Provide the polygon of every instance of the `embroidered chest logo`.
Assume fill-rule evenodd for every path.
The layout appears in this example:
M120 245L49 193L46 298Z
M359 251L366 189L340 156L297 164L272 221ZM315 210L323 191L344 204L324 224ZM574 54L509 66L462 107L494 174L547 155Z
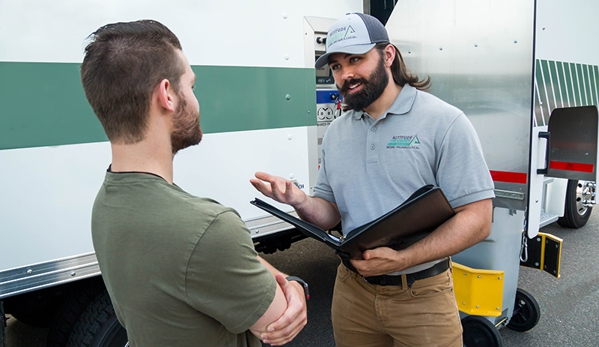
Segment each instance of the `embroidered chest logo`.
M419 149L421 143L417 136L418 135L409 136L401 135L393 136L389 141L386 148L391 148L412 149Z

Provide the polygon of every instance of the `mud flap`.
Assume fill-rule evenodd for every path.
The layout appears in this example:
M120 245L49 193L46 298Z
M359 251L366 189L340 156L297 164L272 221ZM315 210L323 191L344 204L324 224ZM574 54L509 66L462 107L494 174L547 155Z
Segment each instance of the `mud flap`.
M453 262L453 270L452 275L454 283L454 289L457 303L460 311L469 315L499 317L502 312L502 307L504 280L504 271L497 270L475 269Z
M562 247L562 239L550 234L539 232L537 236L531 239L527 239L527 246L524 247L520 265L546 271L557 278L560 278L560 270ZM526 261L522 261L523 258Z
M553 110L549 119L548 130L549 141L547 142L546 169L538 170L538 174L545 174L549 177L563 178L577 180L595 181L597 176L597 165L599 116L597 106L584 106L582 107L558 108Z

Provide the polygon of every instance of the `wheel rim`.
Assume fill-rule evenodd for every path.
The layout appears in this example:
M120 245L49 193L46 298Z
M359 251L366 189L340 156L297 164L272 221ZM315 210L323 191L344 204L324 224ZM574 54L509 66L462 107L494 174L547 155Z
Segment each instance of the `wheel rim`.
M576 209L579 215L582 216L586 214L589 208L585 206L583 202L592 199L592 193L590 189L587 184L587 181L578 181L576 192Z
M468 347L487 346L491 345L493 338L492 334L488 331L476 327L470 329L466 337L465 336L463 341L464 347Z
M540 316L540 308L534 297L527 292L521 289L517 289L516 297L513 314L507 326L507 327L515 331L523 332L532 329L538 323Z
M493 324L485 318L476 316L469 316L463 319L462 318L463 334L463 347L501 347L502 345L501 337L495 325Z
M516 302L516 308L510 321L515 325L519 325L521 326L526 324L531 316L532 312L530 307L525 300L519 298Z

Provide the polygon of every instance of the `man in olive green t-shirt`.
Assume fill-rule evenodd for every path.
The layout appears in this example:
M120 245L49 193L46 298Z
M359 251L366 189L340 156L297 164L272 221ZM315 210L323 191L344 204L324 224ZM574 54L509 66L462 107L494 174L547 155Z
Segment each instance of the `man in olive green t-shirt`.
M92 33L81 68L81 79L88 100L111 142L112 161L94 204L92 215L92 233L94 246L103 278L119 321L126 328L130 346L261 346L260 340L273 345L281 345L292 340L306 324L306 306L303 288L298 282L286 280L286 276L275 269L257 255L248 230L236 212L210 199L192 196L173 183L173 158L178 151L201 141L202 133L199 122L199 104L193 92L195 76L176 36L165 26L155 21L145 20L134 22L109 24Z

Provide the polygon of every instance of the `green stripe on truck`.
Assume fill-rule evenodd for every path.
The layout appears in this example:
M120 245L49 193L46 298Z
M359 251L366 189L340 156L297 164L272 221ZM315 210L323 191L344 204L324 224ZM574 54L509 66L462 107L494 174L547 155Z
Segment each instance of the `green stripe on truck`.
M86 99L80 81L78 63L48 63L0 62L0 102L2 109L0 116L0 150L9 149L100 142L107 140L101 127ZM314 69L304 68L230 67L223 66L191 66L197 76L196 93L200 102L202 130L206 133L213 133L316 125L316 106Z
M551 111L555 108L593 105L597 105L599 98L599 67L595 65L544 60L536 60L535 65L535 74L537 90L535 90L535 102L539 103L536 108L536 120L538 125L546 125L548 121Z

